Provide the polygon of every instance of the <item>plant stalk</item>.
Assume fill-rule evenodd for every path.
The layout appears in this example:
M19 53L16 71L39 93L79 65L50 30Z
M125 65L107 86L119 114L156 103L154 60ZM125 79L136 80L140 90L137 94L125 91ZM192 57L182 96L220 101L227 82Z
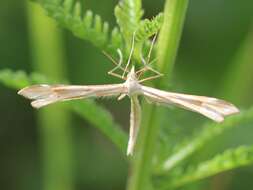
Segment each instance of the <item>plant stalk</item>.
M70 116L64 105L54 105L38 111L37 118L41 141L41 145L43 181L43 189L48 190L69 190L73 189L72 178L73 175L72 170L72 164L71 153L72 146L70 126ZM65 74L65 70L63 64L64 62L62 38L61 32L56 27L55 23L47 18L42 10L38 5L28 2L27 3L27 9L28 23L31 47L31 51L34 70L58 81L63 80Z
M131 170L128 183L127 190L146 190L151 189L152 163L154 156L156 145L157 138L159 130L161 118L164 115L162 110L154 106L144 103L143 108L143 121L141 126L136 148L135 155L132 161ZM158 59L158 67L160 72L164 73L165 76L155 84L155 87L160 88L166 86L165 84L169 82L172 72L177 52L178 46L181 36L185 15L187 8L188 4L188 0L167 0L165 4L164 15L164 23L161 30L158 41L157 53Z

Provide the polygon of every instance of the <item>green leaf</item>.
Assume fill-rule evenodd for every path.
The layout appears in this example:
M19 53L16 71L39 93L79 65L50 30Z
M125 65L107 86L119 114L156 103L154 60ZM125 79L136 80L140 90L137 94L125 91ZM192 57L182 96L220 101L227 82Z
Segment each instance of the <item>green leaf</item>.
M136 31L136 42L143 42L147 40L148 38L157 33L160 29L163 23L163 19L164 17L163 13L161 13L159 14L153 18L151 20L147 19L142 20L137 30Z
M95 101L89 100L82 101L84 100L80 101L77 101L69 102L71 109L79 115L87 120L96 127L108 137L110 137L111 141L116 145L117 145L120 150L125 154L127 138L126 134L121 128L114 120L111 114L106 109L101 106L99 106Z
M95 101L89 100L84 100L80 101L75 101L67 103L69 109L73 111L79 115L83 118L87 120L97 128L104 134L125 154L127 142L127 135L118 124L116 124L110 112L101 106L97 105ZM26 86L34 84L43 83L50 83L50 80L43 76L39 74L35 73L28 75L23 71L17 71L15 72L8 69L0 70L0 82L6 86L15 89L20 89Z
M34 73L29 76L23 71L17 71L13 72L12 70L8 69L2 69L4 70L0 70L0 83L1 83L10 88L17 89L18 89L22 88L31 84L38 83L46 83L50 82L46 79L46 77L40 74L36 73Z
M182 186L195 181L211 176L215 175L219 173L240 167L249 165L253 163L253 146L242 146L235 149L234 149L227 150L221 154L216 155L215 157L209 160L199 164L196 166L189 166L189 167L186 171L182 171L181 175L177 176L173 182L172 180L171 186L176 187ZM164 189L168 189L166 188L161 188Z
M30 80L29 78L24 71L19 71L15 72L15 75L12 71L8 69L5 69L0 71L0 79L1 83L2 83L7 86L11 88L17 89L20 88L24 87L30 84L29 80Z
M40 3L46 11L49 16L56 20L57 23L71 31L75 36L88 41L100 49L107 51L111 53L114 53L116 49L121 47L123 43L121 35L116 27L110 33L109 26L107 22L103 22L99 15L94 15L92 11L89 10L85 12L85 14L82 13L81 6L79 2L74 3L74 0L63 0L65 1L57 0L41 0Z
M131 41L133 34L137 29L140 23L143 13L141 0L123 0L119 2L119 3L115 8L115 14L117 21L118 24L126 42L128 47L130 47Z
M158 170L157 173L165 173L167 172L179 164L184 160L188 158L191 155L217 136L221 134L226 130L230 129L230 128L245 124L253 121L253 106L252 108L246 111L242 111L240 114L232 116L226 119L223 123L219 124L215 123L207 124L203 126L203 130L196 134L191 138L187 140L182 144L178 145L176 149L172 155L168 157L162 165Z

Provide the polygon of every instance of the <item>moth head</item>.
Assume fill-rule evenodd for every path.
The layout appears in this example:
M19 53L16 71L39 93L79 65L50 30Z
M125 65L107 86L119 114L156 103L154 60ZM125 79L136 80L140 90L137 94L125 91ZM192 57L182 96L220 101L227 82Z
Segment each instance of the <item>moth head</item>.
M133 65L130 71L127 76L128 81L129 80L132 80L137 81L137 79L135 71L135 67Z

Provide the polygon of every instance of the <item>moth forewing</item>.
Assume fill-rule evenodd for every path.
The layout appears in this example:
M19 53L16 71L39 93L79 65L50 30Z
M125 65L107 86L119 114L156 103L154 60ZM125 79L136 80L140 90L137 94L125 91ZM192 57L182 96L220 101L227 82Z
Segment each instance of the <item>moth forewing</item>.
M33 107L38 108L57 102L62 101L92 97L101 97L118 96L116 95L127 93L127 90L123 84L110 84L106 85L89 85L85 86L79 85L36 85L30 86L22 89L17 93L29 99L33 100L32 103L31 103Z
M165 106L174 105L199 113L217 122L221 122L224 120L224 116L230 115L233 114L240 112L239 111L234 105L223 100L219 100L219 99L202 96L198 96L183 94L168 92L149 87L145 86L142 86L143 95L147 98L152 102L153 102L165 105Z
M127 151L127 155L132 155L133 153L136 142L136 141L138 134L139 129L141 120L141 109L139 101L137 95L130 97L131 101L131 105L130 120L130 126L129 137Z
M40 98L47 97L52 93L52 88L53 86L41 84L42 85L35 85L26 87L18 91L18 94L24 96L25 98L32 99L36 99Z

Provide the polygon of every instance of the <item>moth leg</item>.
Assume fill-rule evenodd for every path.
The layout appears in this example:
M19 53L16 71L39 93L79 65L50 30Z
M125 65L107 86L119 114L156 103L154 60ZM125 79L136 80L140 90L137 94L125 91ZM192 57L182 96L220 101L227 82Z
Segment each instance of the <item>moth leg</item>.
M138 77L139 79L143 72L144 72L148 70L149 70L150 67L150 71L152 69L157 72L159 71L157 71L151 67L149 66L148 65L150 65L158 60L156 59L158 58L156 58L152 60L149 64L144 67L142 68L137 71L136 70L136 74ZM141 57L143 63L143 59L145 58Z
M110 55L105 51L103 49L102 53L115 65L116 65L117 68L123 71L124 71L124 69L121 65L121 64L120 64ZM123 60L122 51L119 49L117 49L117 52L119 56L120 60ZM126 71L129 72L129 70ZM122 61L120 62L122 63Z
M136 72L138 79L139 79L144 72L148 70L153 72L154 74L155 72L155 75L150 77L139 80L140 83L146 81L155 79L163 76L163 74L149 66L149 65L155 61L156 61L156 59L150 62L151 63L146 63L144 58L142 58L142 60L144 63L145 67Z
M118 100L122 100L126 95L127 94L122 94L116 99Z
M162 77L164 75L160 73L159 74L149 77L143 79L138 81L140 83L150 80L151 80Z
M147 66L143 69L145 69L140 75L139 73L138 79L139 79L141 75L144 71L149 70L153 72L154 74L155 72L155 75L150 77L139 80L140 83L142 83L142 82L158 78L163 76L163 74L157 71L149 66Z
M143 57L141 58L143 63L144 63L144 68L143 68L136 72L138 74L138 78L140 78L143 73L148 70L149 70L156 74L157 75L162 75L160 72L154 69L150 66L149 65L154 62L156 61L156 59L151 61L150 63L146 63L144 58Z
M122 53L120 49L117 49L117 52L119 56L119 62L118 63L114 62L116 64L116 68L115 66L112 70L108 71L108 73L112 73L113 72L119 68L120 68L124 69L121 67L123 61L123 57Z
M121 66L123 61L123 57L122 53L120 49L117 49L117 52L119 56L119 63L116 62L110 55L106 54L105 55L109 57L113 62L113 63L117 66L112 69L113 70L108 71L108 74L115 77L122 79L126 79L125 80L127 79L122 76L114 72L118 69L122 69L121 70L125 71L123 67Z
M112 72L108 72L109 75L119 78L124 80L128 80L127 79L126 77L122 78L122 75Z
M157 33L156 32L152 40L151 46L149 50L148 56L147 57L147 61L146 61L149 65L149 63L151 56L152 51L157 37Z
M151 55L154 45L155 41L157 37L157 33L156 33L153 38L152 41L151 46L148 53L147 59L144 58L142 54L141 57L141 58L143 65L144 63L144 67L135 73L139 76L137 77L140 78L143 73L148 70L149 70L156 74L155 76L150 79L161 77L159 76L162 76L162 74L156 70L151 67L150 65L156 61L156 59L155 59L150 62Z

